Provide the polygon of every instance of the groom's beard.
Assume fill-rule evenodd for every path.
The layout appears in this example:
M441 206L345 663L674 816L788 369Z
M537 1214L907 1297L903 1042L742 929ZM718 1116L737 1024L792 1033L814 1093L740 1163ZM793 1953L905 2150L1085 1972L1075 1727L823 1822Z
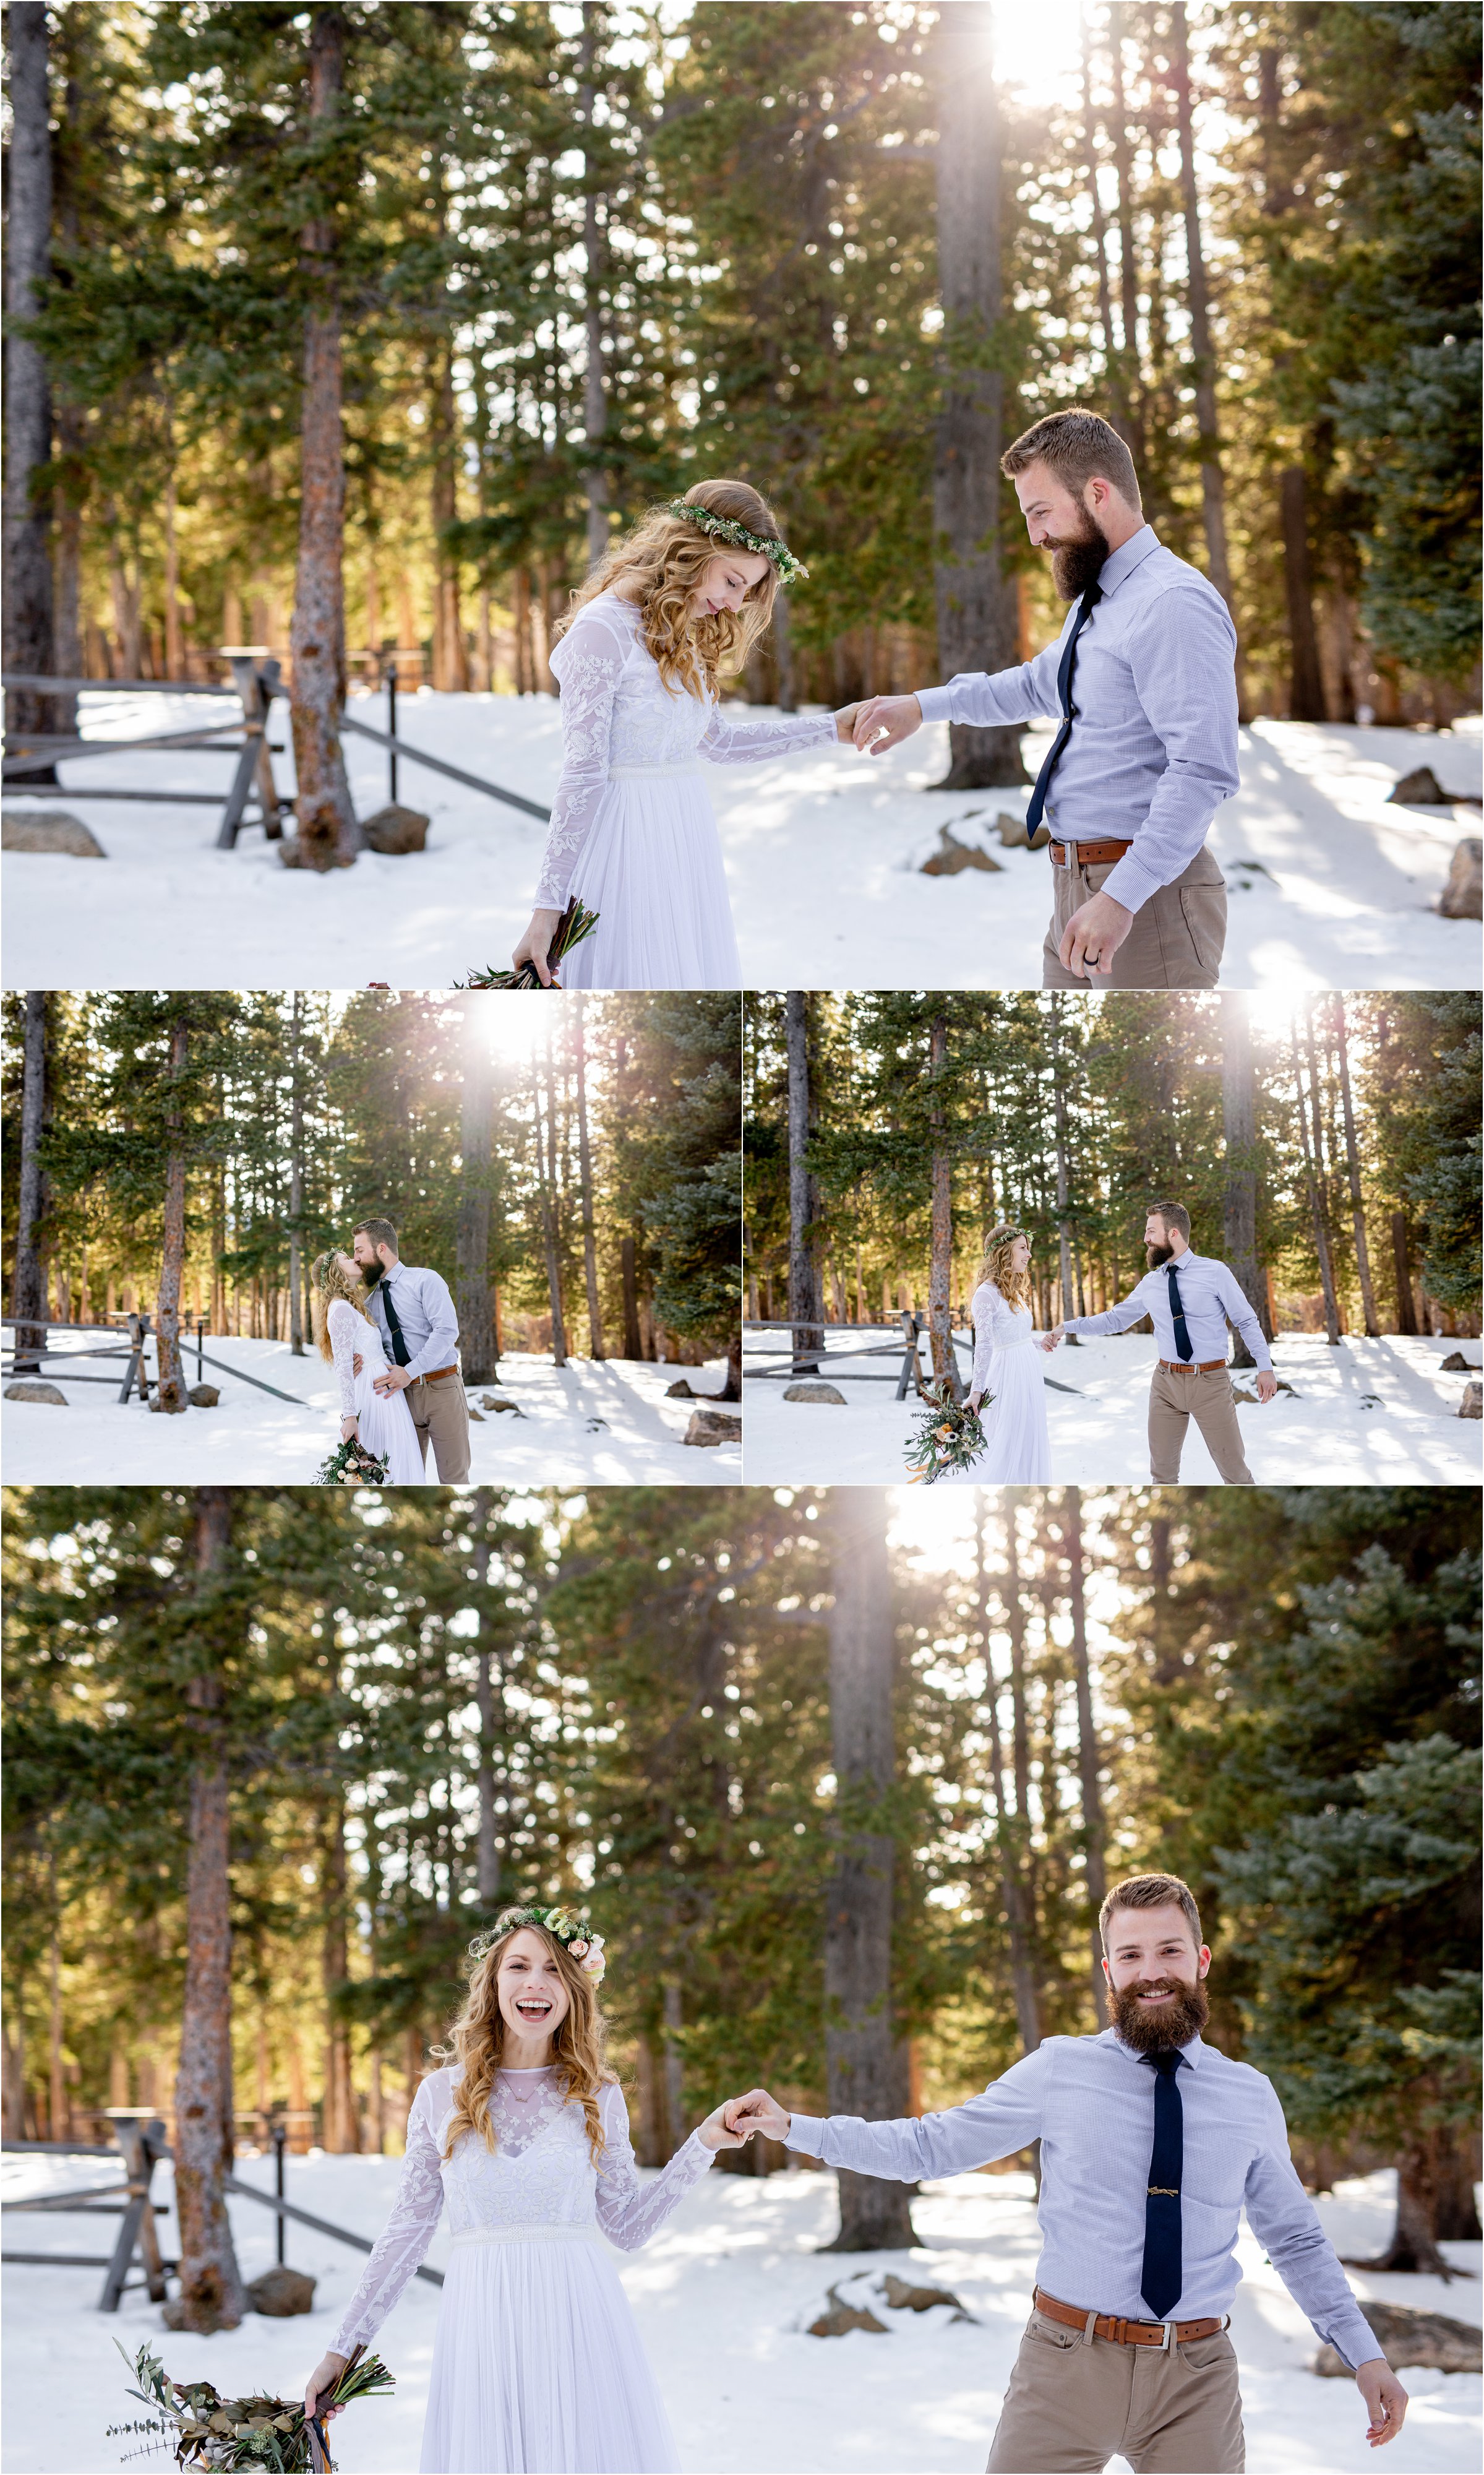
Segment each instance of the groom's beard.
M377 1263L373 1266L359 1266L362 1283L369 1295L382 1277L382 1267Z
M1053 542L1053 573L1056 589L1065 602L1076 601L1097 580L1110 553L1109 545L1089 516L1084 516L1085 530L1076 535L1060 538Z
M1210 2011L1204 1986L1198 1980L1192 1983L1163 1975L1126 1987L1108 1986L1108 2004L1114 2028L1125 2043L1142 2054L1182 2046L1205 2026ZM1150 2008L1138 1998L1144 1993L1168 1989L1169 1999Z
M1167 1243L1161 1246L1146 1244L1146 1254L1149 1269L1152 1271L1162 1266L1174 1259L1174 1248Z

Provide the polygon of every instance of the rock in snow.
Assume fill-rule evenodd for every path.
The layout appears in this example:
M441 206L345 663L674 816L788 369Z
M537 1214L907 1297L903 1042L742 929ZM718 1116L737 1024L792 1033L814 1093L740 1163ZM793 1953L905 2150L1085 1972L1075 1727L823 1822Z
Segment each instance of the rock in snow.
M79 819L66 812L33 811L22 814L7 813L0 821L0 846L9 851L101 858L107 855L89 828Z

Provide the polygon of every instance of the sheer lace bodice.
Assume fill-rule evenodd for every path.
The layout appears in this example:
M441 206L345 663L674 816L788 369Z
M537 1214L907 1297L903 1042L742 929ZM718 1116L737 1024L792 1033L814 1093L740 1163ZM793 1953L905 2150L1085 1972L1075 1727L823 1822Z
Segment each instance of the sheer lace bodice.
M356 1381L353 1369L354 1355L361 1355L364 1372L369 1370L373 1376L384 1368L386 1360L378 1330L344 1298L334 1298L328 1308L326 1319L339 1388L341 1417L348 1418L356 1415Z
M994 1284L985 1281L976 1289L970 1306L975 1338L971 1388L984 1392L986 1387L992 1352L1030 1344L1033 1337L1033 1311L1030 1307L1012 1308Z
M550 665L561 688L563 757L535 897L537 907L564 908L574 869L589 838L599 803L616 770L678 770L700 762L747 763L835 740L832 715L734 718L715 699L668 689L642 638L638 606L608 592L585 605L551 654Z
M465 2132L446 2161L441 2153L452 2108L456 2071L443 2070L422 2082L410 2112L404 2166L387 2225L374 2249L333 2345L339 2354L375 2336L426 2253L446 2205L454 2241L604 2236L624 2251L641 2248L712 2163L712 2153L693 2133L655 2181L642 2184L630 2142L626 2109L618 2085L605 2084L598 2100L606 2146L595 2169L580 2104L561 2099L553 2072L500 2074L491 2100L497 2148Z

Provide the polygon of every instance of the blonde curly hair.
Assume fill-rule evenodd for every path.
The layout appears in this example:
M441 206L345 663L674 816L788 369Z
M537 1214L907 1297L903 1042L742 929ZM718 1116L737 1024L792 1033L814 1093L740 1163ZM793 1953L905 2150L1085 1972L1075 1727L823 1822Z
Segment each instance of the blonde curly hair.
M1011 1268L1011 1251L1016 1242L1025 1237L1025 1233L1011 1224L1001 1224L986 1236L976 1286L991 1283L1009 1305L1016 1309L1033 1306L1034 1298L1029 1262L1019 1273Z
M600 2089L617 2078L604 2060L605 2025L592 1979L555 1935L528 1923L523 1907L504 1910L496 1922L495 1938L486 1948L483 1938L473 1947L468 1967L468 1995L444 2046L432 2049L441 2061L462 2067L443 2152L446 2158L464 2132L474 2132L493 2153L497 2144L487 2103L504 2050L507 2028L499 2005L497 1981L500 1962L517 1931L536 1933L552 1955L570 1998L570 2007L553 2036L553 2056L564 2099L581 2102L592 2160L596 2166L606 2146L597 2099Z
M739 609L693 617L690 603L706 567L726 549L706 531L659 507L614 543L573 597L556 633L565 632L581 607L600 593L621 585L639 585L637 600L645 643L669 689L700 694L715 693L721 671L738 672L770 622L779 584L771 562ZM783 540L775 515L761 495L746 482L718 479L694 483L685 501L738 523L766 540Z
M333 1354L328 1329L328 1307L337 1298L344 1298L369 1324L368 1294L359 1276L353 1280L345 1270L338 1250L330 1249L321 1254L310 1268L313 1287L311 1305L316 1341L322 1358L331 1361Z

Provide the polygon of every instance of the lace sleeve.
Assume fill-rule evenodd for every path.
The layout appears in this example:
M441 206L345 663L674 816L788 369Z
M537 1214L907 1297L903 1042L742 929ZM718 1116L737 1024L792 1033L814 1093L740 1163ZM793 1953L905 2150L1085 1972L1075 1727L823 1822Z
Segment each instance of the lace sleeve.
M353 1359L356 1348L356 1327L363 1320L348 1301L338 1298L331 1301L327 1313L326 1322L330 1340L334 1366L339 1384L341 1416L347 1419L355 1415Z
M373 2340L426 2253L441 2216L444 2197L439 2152L432 2126L428 2081L422 2083L409 2117L405 2160L388 2222L376 2244L332 2345L332 2351L348 2356L357 2343Z
M713 707L710 723L699 744L699 754L709 763L735 764L757 762L810 747L836 743L836 725L834 714L737 718L718 703Z
M609 2241L625 2252L645 2246L689 2190L710 2169L713 2154L693 2132L654 2182L641 2183L629 2135L626 2108L618 2086L609 2083L599 2100L607 2146L598 2165L596 2205L599 2226Z
M986 1387L990 1360L994 1343L994 1304L997 1294L991 1284L984 1283L975 1290L971 1303L971 1314L974 1332L974 1345L971 1388L983 1394Z
M580 613L551 659L561 686L562 763L535 894L535 907L561 910L566 906L570 882L608 780L614 702L619 682L632 645L624 620L593 604Z

